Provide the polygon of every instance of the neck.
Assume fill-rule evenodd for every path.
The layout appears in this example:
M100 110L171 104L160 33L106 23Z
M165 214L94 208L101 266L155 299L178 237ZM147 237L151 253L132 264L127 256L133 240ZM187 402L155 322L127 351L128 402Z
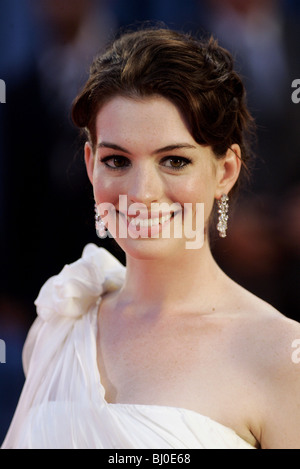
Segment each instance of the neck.
M224 275L213 258L208 243L204 243L203 247L198 250L186 250L175 255L152 259L138 259L127 255L125 282L119 296L119 301L134 311L138 311L142 314L149 311L156 312L171 311L175 313L185 309L203 311L213 308L217 300L217 286Z

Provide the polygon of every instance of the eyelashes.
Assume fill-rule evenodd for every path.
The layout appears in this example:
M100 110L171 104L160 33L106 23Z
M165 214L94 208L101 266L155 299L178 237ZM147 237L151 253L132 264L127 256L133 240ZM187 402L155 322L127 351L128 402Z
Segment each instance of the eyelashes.
M100 158L100 162L104 164L108 169L115 170L123 170L130 166L130 164L131 164L129 159L123 156L114 155L110 155L102 158Z
M99 161L104 164L109 170L118 171L123 171L131 166L131 161L126 157L119 155L110 155L99 159L101 160ZM160 164L165 167L172 170L177 171L182 170L192 163L192 160L186 157L174 156L168 156L161 159ZM171 164L165 164L169 162Z
M171 162L175 165L170 165L163 164L164 167L170 168L173 170L181 170L185 168L187 166L192 163L192 160L188 158L184 157L174 156L170 156L172 157L164 157L161 161L161 163L170 162Z

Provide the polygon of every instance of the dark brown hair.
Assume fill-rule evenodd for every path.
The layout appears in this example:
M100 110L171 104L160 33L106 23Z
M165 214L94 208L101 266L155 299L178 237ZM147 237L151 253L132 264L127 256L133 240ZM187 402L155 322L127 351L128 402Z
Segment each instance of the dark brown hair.
M251 157L249 141L253 126L253 120L247 108L245 89L241 79L233 68L233 59L230 53L218 45L217 41L212 38L200 40L190 35L166 29L145 28L139 31L125 33L111 44L104 53L95 58L91 67L88 81L74 101L72 109L72 119L76 126L85 129L94 151L96 144L96 134L95 127L96 115L103 104L116 95L138 98L159 94L173 102L181 111L186 119L193 137L197 143L211 146L217 158L223 156L233 143L240 144L243 164L241 174L247 174Z

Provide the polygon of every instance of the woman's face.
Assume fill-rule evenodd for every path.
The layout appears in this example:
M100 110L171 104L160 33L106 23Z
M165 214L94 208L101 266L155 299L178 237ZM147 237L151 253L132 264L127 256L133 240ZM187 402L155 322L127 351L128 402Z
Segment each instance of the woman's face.
M123 250L134 257L147 258L163 254L168 255L185 248L189 230L184 231L187 224L193 222L193 229L204 229L200 225L199 207L204 207L203 221L206 227L215 199L223 194L219 184L222 173L222 165L215 157L210 147L197 144L193 138L181 113L173 103L160 96L138 99L126 98L117 96L106 103L100 110L96 119L97 148L94 155L88 142L85 148L85 155L88 174L93 186L96 204L109 230ZM174 225L182 227L182 237L174 235ZM164 204L162 212L158 212L158 204ZM108 204L109 212L103 212L104 204Z

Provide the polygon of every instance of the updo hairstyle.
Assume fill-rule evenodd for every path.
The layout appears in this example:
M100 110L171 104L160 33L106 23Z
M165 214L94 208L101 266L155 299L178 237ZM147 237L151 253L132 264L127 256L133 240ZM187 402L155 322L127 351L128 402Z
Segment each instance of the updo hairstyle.
M254 122L247 108L245 88L241 79L233 68L233 59L230 53L219 45L214 38L200 40L188 34L166 29L154 28L125 33L108 47L105 52L95 58L90 69L90 75L84 87L74 101L72 109L72 119L76 126L84 130L94 152L96 148L96 136L95 123L97 114L103 104L117 95L136 99L157 95L167 98L177 106L185 118L194 139L198 144L211 146L217 159L221 158L232 144L237 143L241 149L242 168L240 178L248 175L251 156L250 143Z

